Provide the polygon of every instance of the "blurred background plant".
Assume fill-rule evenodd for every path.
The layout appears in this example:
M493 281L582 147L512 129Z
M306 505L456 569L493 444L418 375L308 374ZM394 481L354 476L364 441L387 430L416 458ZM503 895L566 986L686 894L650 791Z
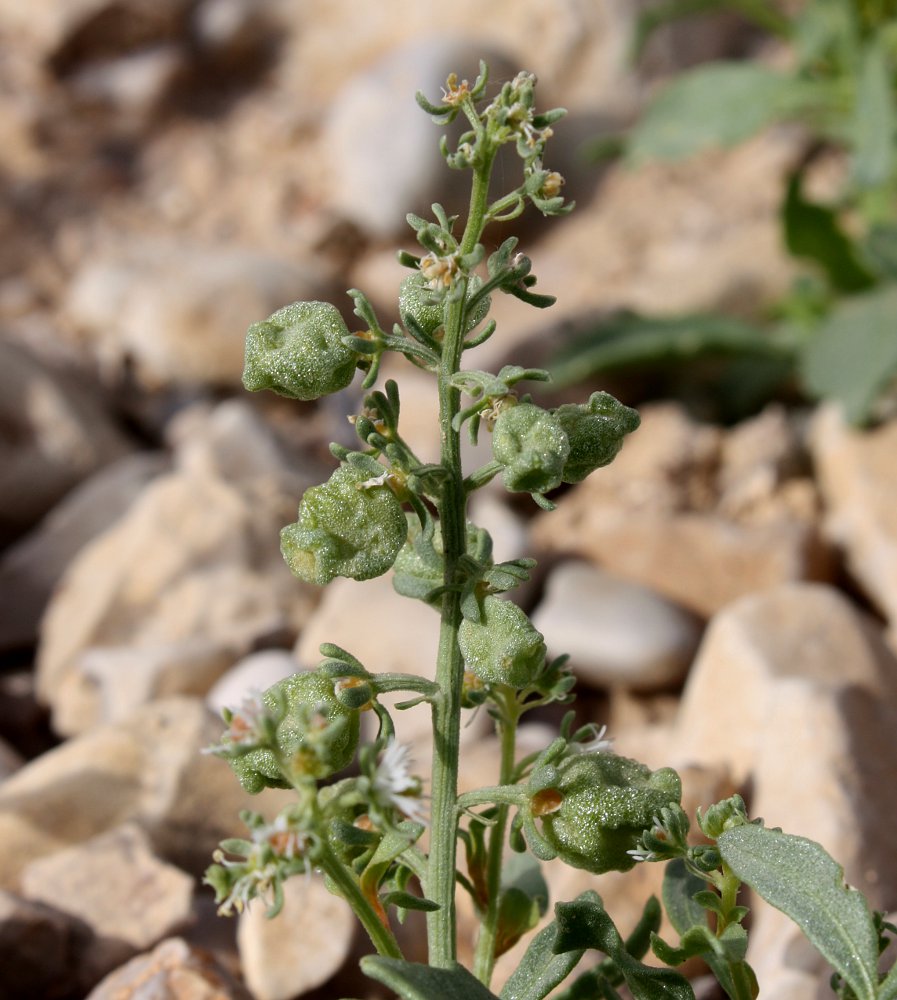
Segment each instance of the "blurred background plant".
M682 72L653 101L618 147L626 163L635 168L651 161L675 161L718 147L740 144L771 124L792 123L804 132L804 155L786 180L779 209L782 237L789 254L807 266L788 292L762 316L752 319L705 313L668 317L620 311L590 326L556 356L552 367L554 380L564 385L608 373L676 365L680 372L699 359L726 359L719 377L719 414L728 418L745 416L781 392L838 400L852 424L869 424L893 409L897 354L897 123L895 104L897 45L897 4L890 0L812 0L789 11L771 0L673 0L648 8L638 21L632 57L638 59L655 30L670 22L729 9L755 24L777 41L766 60L717 60ZM838 183L825 197L808 192L820 167L835 155Z

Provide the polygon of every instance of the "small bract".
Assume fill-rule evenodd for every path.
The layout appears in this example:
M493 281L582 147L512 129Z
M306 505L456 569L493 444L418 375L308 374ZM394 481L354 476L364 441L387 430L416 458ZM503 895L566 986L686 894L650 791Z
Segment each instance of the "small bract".
M638 428L640 421L637 411L621 403L609 393L599 391L592 394L587 404L565 404L557 408L554 412L569 440L570 451L562 475L562 482L573 484L580 482L596 469L609 464L621 449L625 435Z
M459 645L467 670L486 683L499 683L521 688L533 682L543 670L545 664L546 648L543 637L532 625L526 614L513 602L488 595L483 599L480 623L463 619L458 634Z
M552 787L535 792L531 801L533 815L541 818L541 832L545 839L567 864L597 874L612 870L625 871L634 867L635 859L626 852L638 847L642 833L653 825L653 818L664 807L681 801L681 782L675 771L668 767L653 772L645 765L606 751L570 755L557 765L557 778Z
M359 355L342 341L350 334L338 310L329 303L312 301L294 303L279 310L266 320L252 325L246 335L243 385L251 391L269 389L285 396L306 401L339 391L351 382Z
M340 575L359 580L371 579L384 573L392 566L407 537L407 522L399 500L383 481L385 468L371 458L367 466L343 465L333 473L327 482L306 491L300 503L297 521L281 530L281 550L292 572L306 582L323 585Z
M518 492L544 493L560 485L570 449L570 444L561 422L550 412L530 403L520 403L502 411L494 426L492 446L495 460L503 466L502 478L507 490Z

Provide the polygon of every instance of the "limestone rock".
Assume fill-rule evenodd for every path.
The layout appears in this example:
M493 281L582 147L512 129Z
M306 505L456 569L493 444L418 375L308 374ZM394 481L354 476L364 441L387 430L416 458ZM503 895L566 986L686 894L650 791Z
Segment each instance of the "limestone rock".
M206 703L212 711L219 713L225 708L238 706L250 691L264 691L282 679L301 669L297 660L288 651L271 649L250 655L239 662L220 678L208 693Z
M299 266L284 259L246 248L189 245L179 238L144 238L97 254L84 263L75 275L66 306L69 320L90 342L102 367L111 377L118 374L127 360L144 386L238 385L242 374L245 331L250 324L263 319L290 301L329 298L330 284L311 260Z
M0 782L1 782L21 767L24 762L22 758L15 749L0 737Z
M250 994L220 967L207 953L192 947L180 938L168 938L147 954L139 955L110 974L92 990L86 1000L252 1000Z
M546 549L579 555L599 563L605 570L650 588L704 617L742 595L791 580L826 579L831 573L830 553L820 537L818 503L812 481L796 473L799 458L770 460L761 451L751 460L732 457L737 450L719 428L696 424L674 405L644 407L641 427L629 437L616 460L559 498L556 512L539 516L533 530L534 539Z
M115 523L125 512L147 482L164 469L166 462L160 454L137 454L122 458L101 469L74 489L54 507L40 525L5 552L0 560L0 589L5 595L0 622L0 648L22 647L33 643L37 636L39 622L52 591L67 565L88 542Z
M87 840L128 821L135 821L148 833L159 856L198 876L206 869L213 849L240 826L237 817L243 808L277 812L285 803L283 794L273 792L251 797L243 793L226 762L200 752L220 739L222 726L197 699L171 698L144 707L119 724L104 726L64 744L24 766L0 785L0 840L6 847L0 859L0 887L15 889L25 864Z
M189 875L155 857L146 834L136 824L126 824L101 834L84 843L67 848L31 862L23 869L21 877L22 892L26 898L52 906L81 920L91 929L93 939L82 957L89 974L83 978L96 980L136 952L147 948L186 923L190 915L194 881Z
M712 621L687 684L678 726L677 752L698 762L723 761L741 786L751 785L750 812L789 833L816 839L845 869L847 881L864 892L874 908L887 904L897 890L897 848L890 832L897 821L897 793L891 776L897 767L893 735L897 728L897 661L884 644L878 630L832 588L807 584L785 586L740 600ZM780 914L756 900L748 957L769 994L810 999L825 966L792 924Z
M844 551L848 567L872 600L889 620L892 638L897 639L897 514L893 500L897 486L897 471L894 460L897 449L897 419L876 428L863 431L847 428L836 407L825 407L819 410L812 426L811 443L819 483L827 509L825 523L829 536Z
M693 616L646 588L615 577L592 565L570 561L556 566L549 575L545 595L532 618L534 626L545 636L550 655L569 654L571 667L579 677L596 686L620 686L641 690L667 687L683 680L698 642L701 627Z
M3 429L0 453L0 545L33 525L70 489L97 469L128 452L130 445L105 412L89 379L69 371L56 370L41 364L22 347L0 338L0 425Z
M383 237L406 231L406 212L426 212L433 201L444 202L450 212L464 203L469 180L448 170L435 142L432 120L411 100L395 101L395 94L412 95L418 90L434 99L451 71L472 82L476 77L479 55L487 60L496 79L510 78L517 68L490 46L435 36L393 50L374 66L352 76L331 106L325 126L324 145L327 162L332 165L331 196L333 208L374 236ZM357 156L358 148L378 149L377 156Z
M90 937L89 928L52 907L27 900L4 890L0 890L0 967L3 971L2 994L5 1000L53 1000L73 996L73 986L78 983L80 958Z
M265 915L265 907L261 901L253 901L239 919L238 944L244 978L255 1000L290 1000L320 986L333 976L347 959L355 935L355 917L345 902L328 891L318 875L308 877L296 876L284 884L284 908L275 920L268 920Z
M65 735L80 733L100 721L115 721L153 698L180 693L205 694L220 675L265 636L297 632L318 594L292 577L279 553L279 528L293 516L300 478L278 457L268 432L243 404L223 404L209 415L204 445L195 433L177 455L179 469L150 483L124 517L81 551L68 569L43 621L38 661L38 694L52 708L54 729ZM234 458L234 441L253 457Z

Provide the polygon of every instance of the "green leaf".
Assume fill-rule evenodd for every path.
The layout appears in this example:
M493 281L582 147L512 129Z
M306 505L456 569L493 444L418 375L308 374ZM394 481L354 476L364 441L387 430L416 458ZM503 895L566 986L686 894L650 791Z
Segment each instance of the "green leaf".
M503 867L498 911L496 955L502 954L515 944L523 935L534 928L545 913L548 907L549 891L537 859L528 854L511 854Z
M673 160L684 158L706 148L732 146L746 139L780 117L793 90L793 84L789 77L754 63L719 62L706 65L682 74L656 100L637 124L631 135L627 155L630 162L639 163L652 159Z
M784 358L788 353L760 328L733 318L710 314L675 317L649 317L630 312L620 312L598 321L557 354L551 368L553 385L567 385L590 378L594 374L641 367L688 363L703 357L735 356L739 357Z
M895 114L893 88L885 50L880 40L873 40L864 48L851 130L853 142L852 180L859 188L874 188L885 184L892 175L895 164Z
M897 964L895 964L884 979L879 986L876 1000L895 1000L897 997Z
M366 975L390 988L403 1000L498 1000L493 993L489 990L465 968L457 964L448 970L379 956L365 956L360 963L362 970Z
M832 311L815 335L806 343L799 361L799 371L806 390L814 396L833 398L843 405L846 418L854 424L862 424L871 418L877 398L897 374L897 285L889 284L866 294L849 299Z
M561 952L574 949L593 948L601 951L614 961L636 1000L694 1000L694 994L688 981L671 969L662 969L646 966L629 954L620 935L603 906L600 896L596 892L585 892L573 902L557 904L555 911L559 933L555 948Z
M393 906L404 909L428 912L439 910L439 904L432 900L420 897L404 891L393 891L382 895L381 900L384 907Z
M682 936L694 926L706 926L707 920L705 909L693 899L696 894L705 890L707 883L688 869L683 859L679 858L670 861L666 866L662 889L663 903L672 926Z
M541 1000L567 977L583 955L585 949L558 949L559 931L557 921L553 921L532 939L519 965L507 981L501 993L501 1000Z
M858 248L842 229L837 215L832 209L806 200L802 193L802 175L798 172L790 179L782 212L782 221L786 245L791 255L812 260L822 268L833 288L843 292L855 292L869 288L875 280L862 262Z
M747 824L725 832L718 838L718 847L725 862L739 879L747 884L768 902L795 921L810 941L851 987L858 1000L874 1000L876 995L878 951L875 927L866 899L857 891L844 885L843 870L820 845L807 839Z

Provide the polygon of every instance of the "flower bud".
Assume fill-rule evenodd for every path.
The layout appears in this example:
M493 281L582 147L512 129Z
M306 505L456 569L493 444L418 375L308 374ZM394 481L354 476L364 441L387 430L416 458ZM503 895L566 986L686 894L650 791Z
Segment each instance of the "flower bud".
M424 333L431 336L444 324L444 297L433 291L425 275L419 272L408 276L401 283L399 293L399 311L402 322L407 328L409 316ZM486 295L467 316L465 334L477 326L487 316L490 306L490 298ZM468 279L467 294L468 301L482 285L482 280L475 274Z
M568 756L555 766L556 774L549 788L541 784L532 795L530 808L533 816L539 818L542 836L568 865L597 874L612 870L626 871L633 867L636 861L627 851L638 849L643 832L652 827L654 817L664 807L681 800L681 782L675 771L669 768L652 771L641 763L603 751Z
M637 411L624 405L606 392L594 392L586 404L565 404L553 411L569 440L570 450L562 474L563 482L574 484L583 480L594 470L610 463L621 449L625 435L635 430L639 426L640 418Z
M335 696L333 680L314 672L295 673L279 682L265 692L262 699L278 722L273 747L256 749L234 758L230 762L242 785L249 793L256 793L265 787L291 787L287 775L298 777L324 778L346 767L352 762L359 741L359 712L343 705Z
M281 550L292 572L306 582L324 585L337 576L366 580L383 574L392 566L407 537L406 518L399 501L388 485L376 481L381 476L372 476L372 471L384 472L384 468L372 459L369 467L343 465L333 473L327 482L307 490L300 501L297 521L281 530Z
M458 634L458 642L467 670L486 683L499 683L521 688L533 682L544 668L546 649L542 634L535 629L525 613L512 602L488 595L483 599L480 623L463 619Z
M243 384L250 391L269 389L282 395L301 400L311 400L344 389L352 380L358 355L342 341L350 334L337 309L328 303L314 301L294 303L279 310L266 320L252 325L247 332Z
M504 467L502 478L507 490L543 493L557 487L562 481L562 476L570 450L570 444L561 422L551 413L530 403L522 403L502 410L495 423L492 442L494 458Z

